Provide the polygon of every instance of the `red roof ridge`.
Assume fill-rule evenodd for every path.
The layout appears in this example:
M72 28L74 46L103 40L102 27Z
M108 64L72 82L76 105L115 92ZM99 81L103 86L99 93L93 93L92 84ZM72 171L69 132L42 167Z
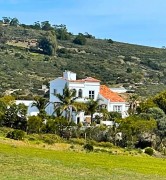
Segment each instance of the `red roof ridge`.
M105 85L100 85L100 90L99 94L100 94L105 98L111 101L112 102L125 102L125 101L122 97L117 94L119 93L116 93L110 90L110 88L109 88Z

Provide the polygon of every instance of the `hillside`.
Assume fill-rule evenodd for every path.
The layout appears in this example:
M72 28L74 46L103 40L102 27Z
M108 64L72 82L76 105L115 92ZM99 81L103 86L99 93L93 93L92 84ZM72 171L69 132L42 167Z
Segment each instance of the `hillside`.
M48 84L49 80L62 75L63 70L70 70L76 72L78 78L82 78L86 76L91 76L100 79L104 85L106 84L112 87L116 87L123 86L129 89L133 89L140 95L145 96L152 95L165 89L166 87L165 71L166 65L166 50L164 49L142 46L118 42L111 43L107 40L91 38L86 38L87 41L85 45L77 45L73 43L74 35L70 34L70 40L58 40L58 48L56 56L49 56L35 52L30 51L30 46L35 46L38 39L45 34L45 30L40 30L19 26L18 27L12 26L5 26L1 24L0 27L0 33L7 38L6 44L0 43L0 81L1 85L0 90L0 94L10 89L21 89L15 94L38 94L42 92L37 89L41 89L41 84Z

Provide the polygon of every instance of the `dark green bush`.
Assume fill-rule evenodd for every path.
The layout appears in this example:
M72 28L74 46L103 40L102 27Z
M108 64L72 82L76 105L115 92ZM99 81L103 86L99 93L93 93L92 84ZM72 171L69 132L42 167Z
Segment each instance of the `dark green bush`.
M146 149L145 147L145 153L151 156L153 155L154 151L151 147L147 147Z
M113 43L115 42L111 39L108 39L108 43L114 44Z
M73 43L81 45L85 45L86 43L86 37L85 39L84 35L80 34L73 40Z
M7 133L6 137L11 139L18 140L23 140L25 136L25 132L21 130L13 130L15 131L11 131Z
M93 151L94 147L93 149L93 145L89 144L85 144L84 147L85 150L89 151Z

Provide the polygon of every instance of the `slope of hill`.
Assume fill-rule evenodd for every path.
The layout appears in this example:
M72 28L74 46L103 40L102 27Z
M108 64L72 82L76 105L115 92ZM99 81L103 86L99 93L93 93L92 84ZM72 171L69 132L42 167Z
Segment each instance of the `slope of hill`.
M166 163L165 159L160 158L150 157L140 152L132 150L121 150L116 147L116 152L117 153L113 154L113 149L109 147L110 153L106 152L87 152L80 146L73 145L65 143L57 143L50 145L43 143L39 141L35 141L35 136L32 136L31 140L18 141L0 137L0 154L1 168L0 179L44 179L93 179L91 180L102 179L108 180L110 179L115 180L120 179L129 180L133 180L133 176L135 180L145 179L156 180L164 180L166 177Z
M82 78L86 76L91 76L100 79L105 84L112 86L122 86L136 90L136 93L147 96L147 95L151 95L165 89L166 85L166 81L165 77L166 71L165 69L166 65L166 50L164 49L135 45L117 42L109 43L109 40L104 40L92 38L87 38L87 43L84 45L77 45L72 42L75 36L71 35L71 40L58 40L58 48L56 56L49 56L37 53L32 53L29 49L30 46L35 46L37 39L44 35L45 32L42 30L28 29L24 27L18 27L4 26L0 25L0 31L8 40L6 44L0 44L0 81L1 85L0 90L1 93L9 89L22 89L17 93L26 94L31 94L39 93L38 89L40 89L42 84L47 84L49 80L61 75L64 70L70 70L76 72L78 78Z

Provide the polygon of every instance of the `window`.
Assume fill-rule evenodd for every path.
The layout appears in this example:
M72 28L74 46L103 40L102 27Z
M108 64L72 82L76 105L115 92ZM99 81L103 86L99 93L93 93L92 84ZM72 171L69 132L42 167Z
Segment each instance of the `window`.
M72 90L75 94L76 96L77 92L76 89L72 89Z
M78 93L78 97L82 98L82 89L79 89Z
M122 106L115 105L114 107L113 105L113 111L120 112L122 111Z
M54 95L58 94L57 93L57 89L54 89L53 92Z
M89 97L90 99L94 99L95 92L93 91L89 91Z
M77 117L77 124L81 123L80 122L80 117Z
M107 105L105 104L101 104L100 107L102 109L106 109L107 107Z

